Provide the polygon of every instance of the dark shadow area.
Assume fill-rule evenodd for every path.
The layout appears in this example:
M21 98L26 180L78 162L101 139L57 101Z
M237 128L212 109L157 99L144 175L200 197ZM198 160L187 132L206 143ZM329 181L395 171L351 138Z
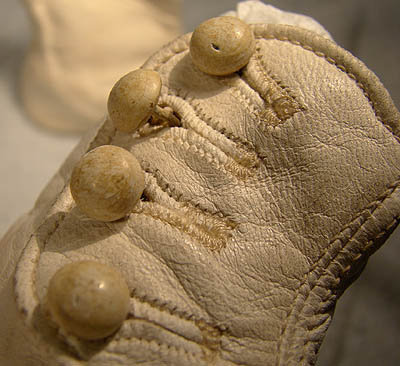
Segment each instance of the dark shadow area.
M46 251L60 253L79 250L83 247L89 246L122 231L127 223L127 219L125 218L115 221L110 226L106 223L91 219L75 208L68 212L59 212L50 216L39 229L37 233L37 238L41 251Z
M107 347L109 343L113 340L113 335L97 341L86 341L74 337L75 348L68 344L63 335L61 335L57 328L57 325L51 321L50 316L46 310L44 305L40 305L35 308L32 317L32 322L35 329L40 335L44 342L51 347L56 349L61 353L67 355L71 355L71 357L86 360L88 360ZM76 348L84 350L85 354L79 354Z
M219 77L208 75L200 71L197 67L193 65L190 54L188 53L178 61L172 69L169 75L169 88L173 90L177 95L183 98L194 96L198 99L209 98L220 94L220 92L230 87L221 82L218 82ZM174 88L174 84L179 85L179 87ZM225 81L226 77L223 78Z

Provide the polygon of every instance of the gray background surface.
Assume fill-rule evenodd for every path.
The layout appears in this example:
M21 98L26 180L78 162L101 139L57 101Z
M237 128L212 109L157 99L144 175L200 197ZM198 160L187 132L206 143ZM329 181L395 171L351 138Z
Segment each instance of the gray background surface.
M0 237L18 216L30 209L39 193L77 142L79 137L57 135L41 129L30 122L21 109L18 96L18 72L30 35L30 24L20 1L14 0L0 0L0 191ZM361 277L339 301L333 322L322 347L318 364L331 366L384 365L400 365L400 284L398 271L400 260L400 230L399 228L382 249L373 256ZM400 107L400 41L400 0L287 0L267 2L282 9L312 16L327 28L337 42L361 59L378 75L391 94L398 108ZM183 12L185 30L190 31L203 20L234 8L237 1L227 0L185 0Z

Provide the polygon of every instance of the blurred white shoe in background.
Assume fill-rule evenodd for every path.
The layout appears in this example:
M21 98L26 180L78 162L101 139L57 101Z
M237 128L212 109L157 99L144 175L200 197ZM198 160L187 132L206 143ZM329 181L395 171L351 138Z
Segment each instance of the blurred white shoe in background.
M23 67L21 81L21 91L23 104L30 117L39 124L57 130L68 132L81 132L99 121L106 111L106 101L111 88L120 76L138 67L156 50L182 33L181 26L181 0L57 0L24 0L32 19L34 35Z

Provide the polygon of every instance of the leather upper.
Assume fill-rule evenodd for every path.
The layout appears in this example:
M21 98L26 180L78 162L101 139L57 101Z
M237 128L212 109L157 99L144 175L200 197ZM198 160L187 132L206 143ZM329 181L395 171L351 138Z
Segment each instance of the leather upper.
M177 39L150 58L143 67L158 71L163 83L159 105L170 107L181 120L181 127L145 127L133 136L117 132L108 120L84 139L43 193L33 211L7 234L3 241L13 254L2 276L0 311L0 360L12 360L11 365L132 365L147 362L153 365L306 365L315 363L317 351L332 317L335 301L362 269L367 260L396 226L400 212L400 174L399 115L386 91L375 76L361 62L332 42L304 29L280 25L254 25L257 47L248 65L238 73L224 77L210 76L196 69L188 52L189 34ZM50 278L62 265L84 259L97 260L117 268L126 280L131 292L131 311L119 332L103 341L85 342L59 331L50 324L41 310ZM72 168L82 153L103 144L122 146L136 155L145 173L146 183L143 198L128 218L110 223L102 223L87 218L75 207L68 186Z

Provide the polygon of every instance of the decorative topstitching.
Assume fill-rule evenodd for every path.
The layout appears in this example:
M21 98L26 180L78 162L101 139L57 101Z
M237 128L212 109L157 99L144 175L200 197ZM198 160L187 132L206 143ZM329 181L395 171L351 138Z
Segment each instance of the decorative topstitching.
M351 73L342 65L334 59L323 53L315 50L310 46L286 37L276 37L266 34L257 38L281 40L279 41L288 42L294 45L299 46L308 51L313 52L316 56L324 58L328 62L336 66L341 72L345 72L349 78L353 79L362 91L372 108L378 121L390 131L395 139L400 142L399 138L385 122L381 118L375 107L375 103L368 93L366 87ZM19 310L24 314L28 313L27 309L21 308L21 301L18 290L26 285L31 287L31 293L36 296L35 286L35 282L37 267L41 251L45 249L45 245L41 248L37 248L36 255L33 256L35 262L29 283L20 283L26 279L16 274L15 294ZM187 42L176 42L174 49L162 57L157 64L152 67L156 70L162 66L161 65L176 55L187 50ZM318 261L314 264L309 273L305 276L303 284L298 288L296 298L299 299L300 288L308 284L307 282L316 269L322 269L318 266L322 263L324 256L338 239L335 238L327 248L325 253L323 253ZM298 314L305 305L307 299L315 287L317 282L314 283L299 310L295 309L295 302L292 308L288 314L286 324L282 329L281 337L278 345L282 344L282 339L286 333L289 317L293 317L295 313ZM46 239L45 244L49 241L66 216L62 214L54 224ZM392 195L400 184L400 182L396 182L385 194L384 196L375 202L380 203ZM89 150L99 145L98 143L103 138L101 130L89 145ZM22 262L28 258L32 258L27 251L35 250L28 245L25 249L20 261L18 267L22 266ZM379 235L383 235L395 225L399 219L397 216ZM353 259L355 261L359 260L364 253L359 252ZM337 255L349 244L347 240L336 254ZM278 346L277 366L279 363L280 353L283 350ZM345 231L353 222L349 222L342 228L341 232ZM109 143L113 142L115 135L115 130L113 134L109 138ZM67 188L68 182L66 182L60 193L65 192ZM46 222L46 217L37 230L40 230ZM373 240L363 249L366 250L373 244ZM341 273L349 271L350 267L346 266ZM57 202L60 196L57 196L53 203ZM323 267L327 270L330 263ZM38 298L35 296L36 303L38 304ZM37 234L33 233L30 239ZM358 216L362 217L363 213ZM361 224L358 229L362 228Z

